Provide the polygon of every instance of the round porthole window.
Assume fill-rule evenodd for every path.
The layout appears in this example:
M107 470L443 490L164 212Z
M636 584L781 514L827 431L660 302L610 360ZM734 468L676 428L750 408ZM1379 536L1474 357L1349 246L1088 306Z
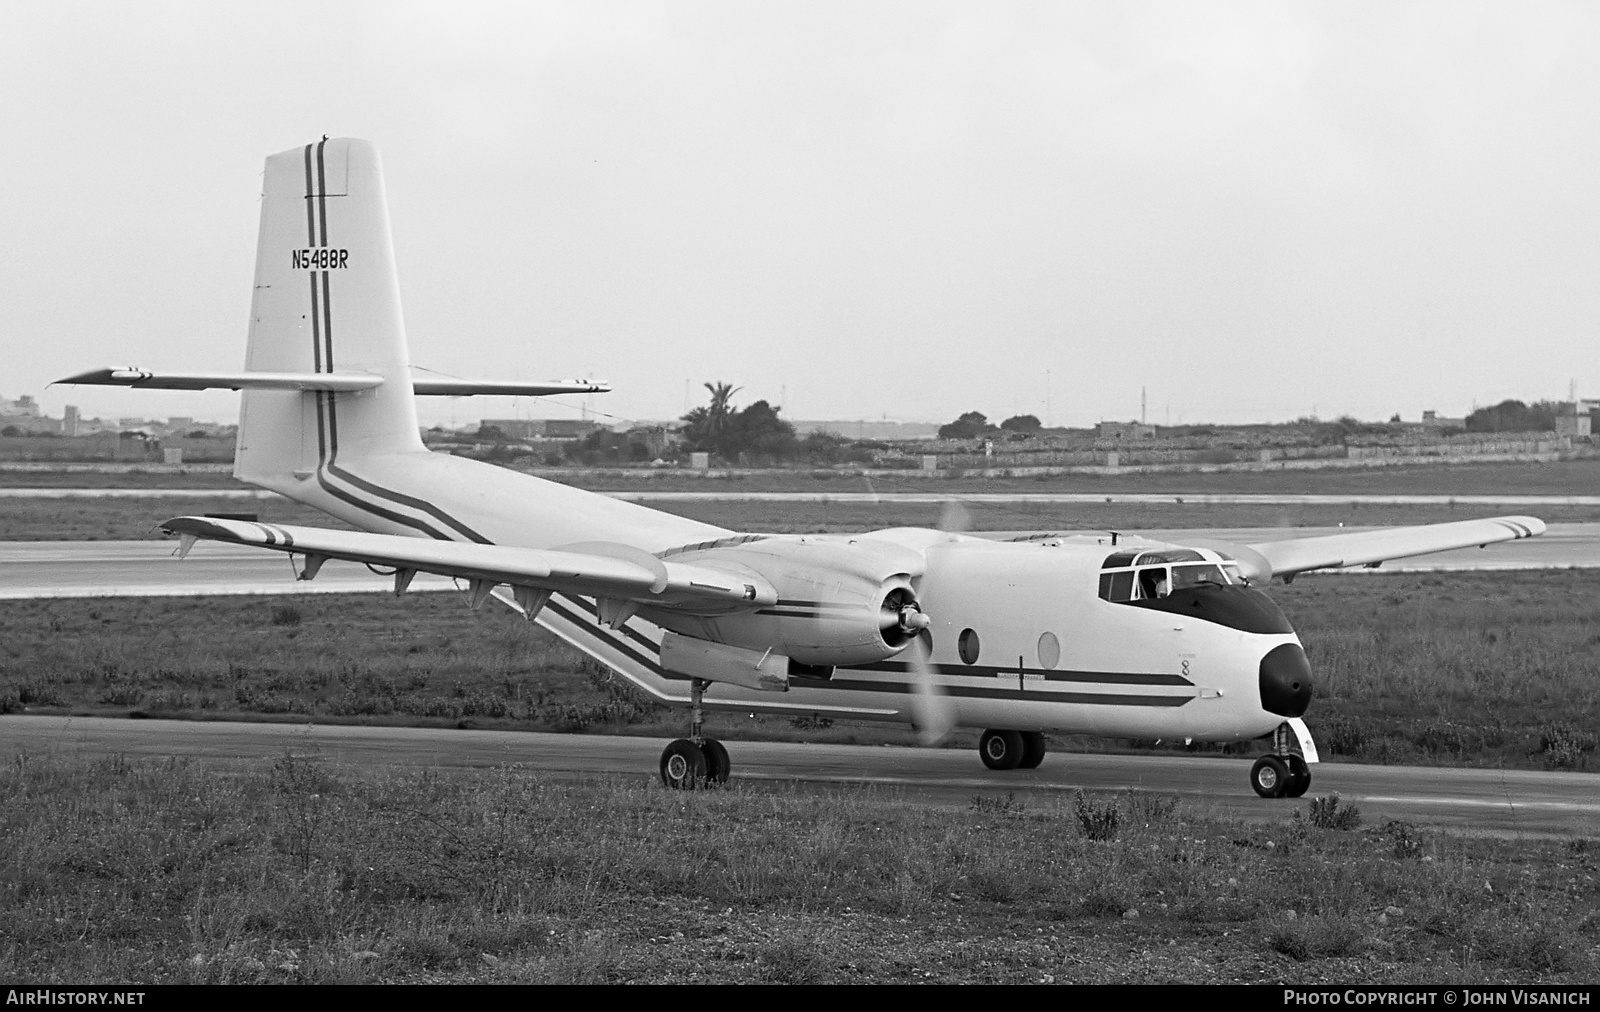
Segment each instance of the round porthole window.
M979 657L980 645L978 634L969 627L961 632L958 641L958 650L961 660L968 665L975 664Z
M1038 659L1041 666L1046 669L1054 669L1060 660L1060 645L1056 636L1050 632L1045 632L1040 636L1037 646Z

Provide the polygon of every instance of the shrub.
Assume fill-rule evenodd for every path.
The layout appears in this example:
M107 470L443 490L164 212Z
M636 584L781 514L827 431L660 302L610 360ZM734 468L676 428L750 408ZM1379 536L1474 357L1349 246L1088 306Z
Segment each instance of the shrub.
M793 728L801 730L820 730L830 728L833 724L833 719L815 714L802 715L791 718L790 723Z
M1124 794L1123 799L1128 821L1135 825L1146 827L1163 822L1170 818L1180 803L1180 799L1174 795L1164 795L1147 793L1136 788L1129 788Z
M1313 958L1325 958L1351 955L1361 950L1362 932L1348 917L1308 916L1288 923L1269 935L1268 944L1270 948L1297 961Z
M1115 800L1097 802L1089 799L1080 788L1074 795L1072 805L1085 837L1094 841L1110 841L1116 838L1119 826L1119 810Z
M1345 831L1356 829L1361 823L1360 809L1353 805L1341 806L1338 793L1314 799L1310 802L1307 812L1308 821L1315 828Z
M291 604L285 605L280 604L273 607L271 614L271 624L275 626L300 626L302 617L299 607Z
M1093 890L1085 895L1078 905L1083 916L1108 919L1120 917L1132 904L1125 894L1115 889L1101 887Z
M1556 721L1542 726L1540 733L1540 747L1546 766L1559 769L1574 769L1584 765L1585 753L1593 751L1597 744L1597 735L1584 731L1569 721Z
M1420 855L1422 848L1420 841L1415 836L1415 827L1409 823L1397 820L1393 820L1385 824L1384 831L1390 838L1394 857L1402 859L1416 858Z
M1331 753L1342 755L1355 755L1359 754L1367 739L1366 731L1358 720L1342 714L1332 714L1318 722L1317 731Z

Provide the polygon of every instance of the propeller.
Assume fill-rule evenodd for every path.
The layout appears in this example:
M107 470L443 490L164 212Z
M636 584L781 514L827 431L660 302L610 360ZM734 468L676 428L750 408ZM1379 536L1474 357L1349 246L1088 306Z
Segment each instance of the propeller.
M935 679L931 661L932 635L924 630L906 652L912 676L914 725L920 744L926 747L937 746L948 736L954 725L954 714L950 699Z

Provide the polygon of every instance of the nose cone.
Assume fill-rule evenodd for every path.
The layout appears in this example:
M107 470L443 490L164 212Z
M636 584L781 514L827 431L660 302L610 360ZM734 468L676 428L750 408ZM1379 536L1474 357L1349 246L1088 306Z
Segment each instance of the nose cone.
M1308 659L1302 647L1297 644L1282 644L1265 655L1260 663L1259 682L1262 707L1269 712L1286 717L1299 717L1306 711L1312 696L1311 670Z

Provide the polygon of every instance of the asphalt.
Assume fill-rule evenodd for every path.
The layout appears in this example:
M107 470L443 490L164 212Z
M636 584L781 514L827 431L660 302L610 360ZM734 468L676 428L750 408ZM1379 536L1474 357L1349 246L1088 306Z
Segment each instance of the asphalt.
M19 753L93 757L120 754L132 760L189 757L222 764L263 764L289 751L318 755L331 762L369 768L395 766L480 769L516 764L562 778L623 776L654 784L662 739L504 731L0 715L0 758L8 762ZM736 781L762 788L873 790L935 804L968 805L975 796L1015 795L1026 803L1044 803L1078 790L1117 791L1131 788L1176 794L1192 808L1254 820L1284 820L1305 801L1259 799L1248 786L1249 759L1054 753L1035 771L989 772L971 750L785 743L729 742ZM1515 836L1589 836L1600 834L1600 775L1565 772L1325 764L1315 765L1309 798L1338 792L1343 803L1357 805L1369 825L1393 819L1475 833Z

